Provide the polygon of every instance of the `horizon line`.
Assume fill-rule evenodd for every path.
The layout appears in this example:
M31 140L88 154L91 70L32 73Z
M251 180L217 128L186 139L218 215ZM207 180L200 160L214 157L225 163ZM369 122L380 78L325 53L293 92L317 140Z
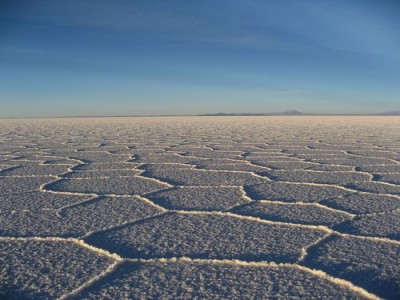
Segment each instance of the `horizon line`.
M30 116L0 117L0 119L46 119L79 118L129 118L152 117L197 117L218 116L222 117L235 116L400 116L400 111L395 111L375 113L303 113L296 110L292 110L283 112L261 113L223 113L221 112L217 113L195 114L154 114L132 115L82 115L48 116Z

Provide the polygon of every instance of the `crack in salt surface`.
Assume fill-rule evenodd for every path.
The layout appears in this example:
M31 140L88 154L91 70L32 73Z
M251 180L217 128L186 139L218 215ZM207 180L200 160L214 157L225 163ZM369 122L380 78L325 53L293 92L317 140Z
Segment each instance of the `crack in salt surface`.
M93 277L82 285L81 286L66 294L65 294L58 298L59 300L63 300L72 299L78 296L79 296L79 294L88 289L96 283L102 279L113 273L122 263L123 265L123 261L118 261L118 260L112 264L104 271L98 275Z
M306 202L297 202L299 201L293 202L288 202L276 200L251 200L252 203L257 203L264 204L262 203L269 204L276 204L288 206L301 206L308 207L312 206L324 209L325 210L337 213L346 215L352 218L356 217L361 215L359 215L353 214L343 210L332 208L328 206L321 204L317 202L310 202L312 203ZM248 203L244 203L234 207L246 206L250 204Z
M315 247L322 243L327 239L332 236L333 232L329 232L323 236L307 246L301 248L301 254L299 258L296 262L296 263L300 263L305 260L306 257L308 256L309 252L310 249Z
M16 242L21 241L25 241L48 242L68 242L76 244L97 254L103 256L105 256L113 260L118 261L122 260L122 256L121 258L118 254L108 252L108 251L101 248L98 248L86 243L82 240L74 238L49 237L0 237L0 241L11 241Z
M67 209L73 208L85 204L93 202L102 198L102 196L97 195L95 196L94 196L85 200L76 202L71 204L67 205L61 207L56 210L56 214L58 217L62 217L63 211Z
M108 228L103 228L98 230L92 231L87 232L87 233L79 238L83 240L91 236L99 233L111 231L117 229L123 228L127 226L134 225L134 224L144 222L144 221L149 220L160 217L170 212L166 211L163 211L158 214L154 214L143 218L132 220L127 221L114 226L106 227Z

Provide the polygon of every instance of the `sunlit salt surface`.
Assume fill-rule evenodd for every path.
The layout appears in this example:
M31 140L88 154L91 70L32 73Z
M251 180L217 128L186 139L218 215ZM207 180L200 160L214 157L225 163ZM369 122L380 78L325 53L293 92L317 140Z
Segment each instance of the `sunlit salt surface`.
M400 118L396 117L193 117L0 120L0 299L49 299L238 298L375 298L400 299Z

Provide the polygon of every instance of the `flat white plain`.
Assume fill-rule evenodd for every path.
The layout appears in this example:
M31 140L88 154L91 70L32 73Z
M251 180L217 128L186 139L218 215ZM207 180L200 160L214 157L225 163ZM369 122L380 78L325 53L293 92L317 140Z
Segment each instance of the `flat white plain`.
M61 299L224 298L376 298L399 299L400 290L400 118L394 117L196 117L49 119L0 120L0 295L9 298Z

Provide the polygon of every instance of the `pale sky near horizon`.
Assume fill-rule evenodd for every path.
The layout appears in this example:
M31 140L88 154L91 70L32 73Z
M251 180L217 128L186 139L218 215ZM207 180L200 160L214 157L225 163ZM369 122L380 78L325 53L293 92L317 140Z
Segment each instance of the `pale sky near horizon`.
M0 0L0 117L19 117L104 115L195 114L224 112L241 113L266 113L295 109L303 112L320 113L368 113L400 110L400 1L370 0L274 0L270 1L252 0L158 1L137 0L133 1L79 0Z

